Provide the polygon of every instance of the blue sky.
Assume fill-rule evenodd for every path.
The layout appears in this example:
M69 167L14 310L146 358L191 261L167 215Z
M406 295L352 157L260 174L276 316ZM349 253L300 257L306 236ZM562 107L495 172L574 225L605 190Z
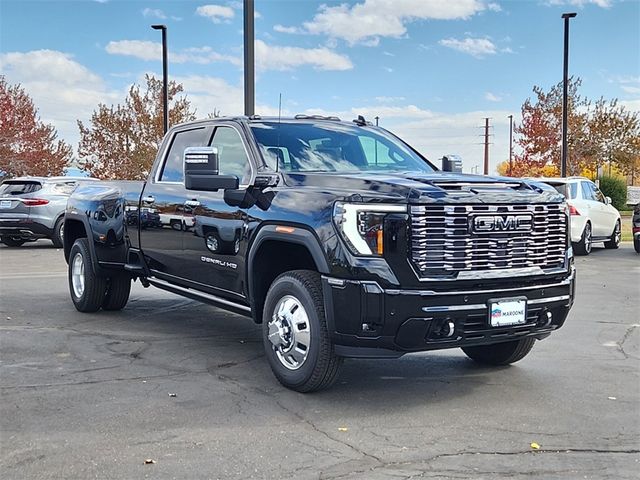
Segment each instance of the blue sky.
M282 92L284 113L331 113L349 120L360 112L370 119L379 114L381 124L399 134L433 160L447 153L461 153L467 171L482 162L481 127L484 116L492 119L491 165L508 158L508 114L518 119L521 106L535 84L548 88L561 80L563 26L560 14L572 10L579 14L571 23L571 73L584 79L581 93L590 98L618 98L629 108L640 111L640 1L592 0L535 0L521 1L481 0L362 0L349 2L256 0L257 113L277 114L278 96ZM76 118L86 121L100 101L109 104L122 102L130 84L139 82L146 72L161 75L160 33L149 28L153 22L168 25L171 78L181 81L201 117L216 109L227 115L242 114L242 1L56 1L0 0L0 71L12 83L21 83L33 97L43 119L56 125L62 138L77 146Z

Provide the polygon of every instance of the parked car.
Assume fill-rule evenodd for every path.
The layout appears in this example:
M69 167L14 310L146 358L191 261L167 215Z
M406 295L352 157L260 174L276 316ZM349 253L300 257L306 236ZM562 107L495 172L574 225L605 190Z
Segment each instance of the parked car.
M632 231L634 240L634 247L636 252L640 254L640 202L635 206L634 210L632 222Z
M80 178L70 177L21 177L5 180L0 186L0 241L9 247L19 247L26 242L35 241L41 238L49 238L56 247L62 247L64 231L64 214L68 197L81 182L97 181L96 179L84 177Z
M568 234L569 217L565 199L554 189L523 180L442 172L398 137L363 120L345 123L336 118L301 115L291 119L249 117L219 118L176 125L167 132L146 183L107 182L78 188L69 199L65 219L64 255L67 260L70 298L78 311L119 310L127 304L132 280L246 315L261 325L266 358L279 382L302 393L328 387L336 378L344 357L396 358L410 352L460 347L473 361L488 365L506 365L523 359L537 342L563 326L573 303L575 272ZM142 229L138 222L107 215L97 220L92 213L113 207L113 202L132 213L149 207L183 217L186 228Z
M597 186L589 179L582 177L568 177L564 178L544 178L536 179L552 186L566 197L569 206L571 218L571 239L575 253L579 255L587 255L591 253L593 243L603 243L605 248L612 249L618 249L621 238L621 224L620 213L611 203L611 199L604 196Z

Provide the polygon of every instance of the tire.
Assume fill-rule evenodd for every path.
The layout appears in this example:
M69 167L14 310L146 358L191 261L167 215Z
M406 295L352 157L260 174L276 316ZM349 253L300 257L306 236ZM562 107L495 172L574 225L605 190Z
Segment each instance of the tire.
M612 234L609 240L603 243L606 249L618 249L620 244L621 238L621 225L619 220L617 220Z
M96 275L89 250L88 241L86 238L78 238L70 250L69 261L68 278L70 294L75 307L79 312L95 312L100 309L104 300L107 286L107 279Z
M517 362L526 356L531 350L535 342L535 338L523 338L518 340L490 345L471 347L463 347L462 350L471 359L480 364L498 366L506 365Z
M592 228L590 222L587 222L583 231L581 239L578 243L573 243L575 253L578 255L590 255L592 248Z
M19 247L23 245L26 241L26 240L11 238L13 237L4 236L0 238L0 241L9 247Z
M129 298L131 286L131 277L124 275L120 276L116 276L108 279L107 283L106 292L101 306L103 310L110 311L115 311L123 309L126 305Z
M263 319L263 339L266 357L275 376L282 385L290 389L303 393L321 390L330 387L336 379L344 359L336 355L327 328L320 276L316 271L296 270L281 274L272 284L266 296ZM278 317L277 312L283 312Z
M51 240L55 248L63 248L64 230L64 217L60 217L56 222L54 227L53 234Z
M634 248L636 252L640 254L640 239L639 237L635 237L634 240Z

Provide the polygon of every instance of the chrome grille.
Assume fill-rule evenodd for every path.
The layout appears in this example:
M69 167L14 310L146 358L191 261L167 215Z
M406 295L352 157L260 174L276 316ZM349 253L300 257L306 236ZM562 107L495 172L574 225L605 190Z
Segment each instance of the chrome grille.
M410 257L420 277L450 276L460 272L470 272L503 269L524 269L534 267L545 269L564 267L567 236L567 219L563 204L541 205L411 205L411 242ZM533 217L532 227L527 231L507 231L471 232L471 221L474 216L493 215L528 215Z

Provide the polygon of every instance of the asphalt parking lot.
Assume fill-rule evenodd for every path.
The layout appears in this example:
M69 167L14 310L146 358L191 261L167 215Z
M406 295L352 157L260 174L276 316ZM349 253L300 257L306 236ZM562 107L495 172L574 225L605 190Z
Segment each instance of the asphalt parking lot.
M640 258L627 243L618 251L595 249L590 257L577 257L578 289L576 303L564 328L536 346L529 356L514 366L497 369L478 367L458 351L410 355L394 361L349 360L333 390L304 396L284 389L275 381L263 356L259 329L248 319L135 283L129 305L120 313L80 314L74 309L67 290L66 267L61 252L43 241L16 249L0 248L0 475L3 479L266 478L333 479L436 478L637 479L640 466Z

